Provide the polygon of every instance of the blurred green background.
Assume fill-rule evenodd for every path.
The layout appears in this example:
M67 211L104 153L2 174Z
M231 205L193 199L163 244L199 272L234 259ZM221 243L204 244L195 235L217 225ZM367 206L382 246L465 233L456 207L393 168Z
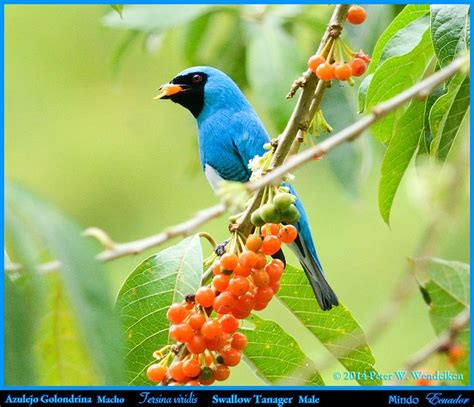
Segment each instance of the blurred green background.
M174 103L152 100L158 86L189 65L182 45L183 31L179 26L159 38L159 47L151 52L145 50L140 40L134 43L118 66L113 61L127 33L102 26L101 18L111 10L105 6L50 6L10 5L5 8L6 113L5 166L7 178L20 182L53 203L83 226L97 226L109 232L115 241L126 241L154 234L173 224L184 220L199 209L218 202L199 168L194 117ZM377 199L381 147L366 136L355 147L363 156L360 183L355 193L343 187L333 166L339 163L326 159L311 163L296 173L296 186L305 204L320 255L329 280L341 299L364 327L368 326L377 312L389 300L396 281L407 267L407 257L414 252L426 225L429 212L419 197L416 171L411 171L401 186L394 205L391 228L387 227L378 212ZM425 305L417 292L372 346L379 372L390 372L400 368L405 359L434 337ZM469 262L469 201L466 193L434 253L438 257ZM272 304L264 314L288 327L308 355L318 361L328 354L279 304ZM300 59L297 63L302 72L308 56L318 42L331 8L326 6L311 6L315 21L311 35L298 32ZM115 294L133 267L156 250L151 250L136 257L117 260L107 264L108 279ZM228 384L260 384L260 380L242 364L235 369ZM221 240L227 237L226 219L213 220L203 228ZM258 96L247 87L246 92L274 136L277 126L257 102ZM369 53L384 24L375 30L359 26ZM388 22L397 10L392 6L376 6ZM331 371L344 369L335 365L322 374L327 383L350 384L333 381ZM352 156L337 155L341 165ZM328 115L344 122L344 114ZM356 89L349 89L351 97L355 101ZM337 129L339 122L330 122Z

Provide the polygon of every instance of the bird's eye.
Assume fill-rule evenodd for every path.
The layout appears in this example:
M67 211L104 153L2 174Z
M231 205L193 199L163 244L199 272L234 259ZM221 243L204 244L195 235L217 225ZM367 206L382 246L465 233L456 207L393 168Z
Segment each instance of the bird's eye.
M202 76L198 74L194 75L192 78L192 82L195 83L200 83L202 80Z

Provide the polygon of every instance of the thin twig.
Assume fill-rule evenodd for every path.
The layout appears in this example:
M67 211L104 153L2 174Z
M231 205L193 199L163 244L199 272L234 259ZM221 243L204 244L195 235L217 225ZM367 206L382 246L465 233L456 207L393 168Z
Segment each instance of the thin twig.
M97 259L103 261L108 261L129 255L136 255L150 248L155 247L177 236L186 236L190 234L200 226L215 218L220 216L225 213L226 207L222 202L216 205L197 212L195 216L186 221L166 229L162 232L142 239L124 243L118 243L114 246L105 250L98 254Z
M37 271L41 273L45 273L57 271L59 270L61 266L61 262L57 260L52 261L40 264L37 267ZM5 271L10 272L18 272L22 270L23 270L23 265L19 263L9 263L4 265L4 267Z

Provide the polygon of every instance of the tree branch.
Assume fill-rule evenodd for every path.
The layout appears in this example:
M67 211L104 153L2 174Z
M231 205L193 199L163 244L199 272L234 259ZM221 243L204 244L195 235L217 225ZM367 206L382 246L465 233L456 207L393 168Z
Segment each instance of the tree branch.
M296 86L304 88L299 98L295 108L283 132L278 138L276 148L268 171L270 172L277 167L281 166L292 151L292 146L296 138L307 130L315 113L319 107L327 87L327 83L319 80L309 69L298 79L294 83L292 89ZM329 41L333 41L339 37L342 31L346 16L350 5L336 5L327 28L318 49L317 54L320 54L326 58L331 47L326 46ZM251 211L246 211L236 222L239 232L245 235L249 234L252 227L250 219ZM257 209L261 203L261 195L255 195L250 206ZM291 90L287 97L292 97L296 91L297 87L293 93Z
M470 319L470 312L469 308L467 308L456 316L453 320L449 328L431 343L413 355L406 363L403 370L409 373L426 361L432 356L438 353L445 351L453 344L461 331L468 326Z

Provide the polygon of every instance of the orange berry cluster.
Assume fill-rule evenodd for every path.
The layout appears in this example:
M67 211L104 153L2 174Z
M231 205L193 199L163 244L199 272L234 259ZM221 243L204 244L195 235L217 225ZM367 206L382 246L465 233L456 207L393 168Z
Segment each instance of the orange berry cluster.
M352 76L359 77L363 75L367 69L367 65L370 61L370 57L362 52L354 53L339 37L335 41L329 42L325 48L331 44L327 59L322 55L314 55L309 58L308 63L309 68L320 80L327 81L334 79L341 81L349 81ZM353 24L360 24L364 22L366 18L366 11L361 7L353 4L348 11L347 20ZM350 62L344 62L342 56L339 61L332 56L339 49L340 57L344 52L349 58Z
M308 66L310 69L320 80L327 81L334 79L341 81L347 81L353 76L358 77L363 75L367 69L367 65L370 61L370 57L362 52L357 53L353 53L353 57L349 63L339 62L329 63L322 55L314 55L309 58L308 62Z
M245 246L237 250L238 254L231 251L222 255L211 267L213 277L210 285L200 287L194 295L188 295L183 303L173 303L167 311L167 318L172 324L169 330L170 338L186 347L184 357L167 367L169 357L150 366L147 371L147 376L150 381L172 385L209 385L216 381L226 380L230 374L229 367L235 366L240 362L242 352L247 345L247 338L243 333L237 332L240 325L240 321L248 317L253 310L258 311L263 310L279 289L279 282L285 266L280 259L271 259L267 264L267 255L275 254L280 248L282 243L292 243L297 236L297 228L292 225L264 224L260 230L262 235L252 234L246 239Z

